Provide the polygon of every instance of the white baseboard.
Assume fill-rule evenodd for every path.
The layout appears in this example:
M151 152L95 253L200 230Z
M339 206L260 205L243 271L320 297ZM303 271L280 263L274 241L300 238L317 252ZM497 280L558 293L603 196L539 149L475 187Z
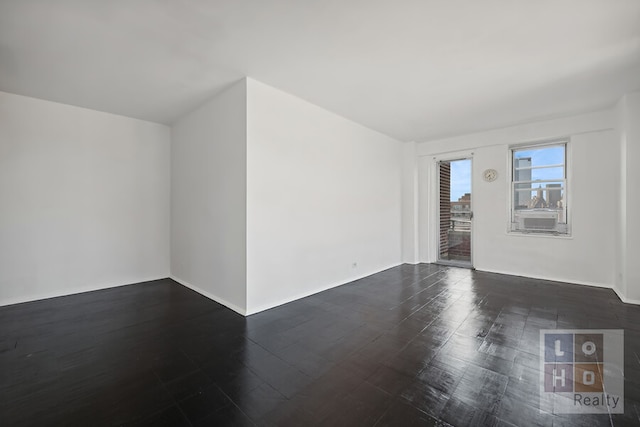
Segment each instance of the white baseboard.
M186 281L175 276L171 275L170 278L176 282L206 297L244 316L247 316L247 313L245 309L238 306L229 302Z
M640 300L627 298L623 295L621 291L615 287L612 288L620 300L625 303L630 304L640 305Z
M574 280L570 280L554 278L543 276L539 276L529 275L525 276L521 274L516 274L512 272L507 272L495 270L477 269L479 271L523 277L525 277L549 281L553 281L557 282L566 283L584 286L588 286L601 288L612 289L621 301L625 303L630 304L640 305L640 300L627 298L623 295L621 291L614 286L595 282L582 281Z
M576 280L571 280L546 276L532 275L524 275L520 273L509 272L505 271L479 268L475 267L477 271L507 275L549 281L571 284L578 285L596 287L601 288L612 289L614 288L610 285L596 282L592 282Z
M135 282L127 283L120 283L106 284L79 287L67 290L60 290L10 298L0 299L0 306L5 306L29 302L74 295L89 292L124 286L128 286L151 281L159 280L167 278L167 276L162 277L156 277L144 279Z
M298 294L294 296L281 299L274 303L260 305L254 308L249 308L247 315L251 315L295 301L337 287L347 284L352 282L381 272L398 266L404 264L401 262L367 273L352 277L347 280L334 283L312 290Z

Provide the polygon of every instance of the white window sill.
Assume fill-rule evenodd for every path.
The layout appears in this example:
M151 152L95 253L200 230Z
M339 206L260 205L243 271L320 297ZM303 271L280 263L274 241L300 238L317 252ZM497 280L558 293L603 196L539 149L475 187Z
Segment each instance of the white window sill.
M512 231L507 231L506 234L510 236L527 237L545 238L558 239L563 239L572 240L573 236L570 234L563 234L541 233L532 232Z

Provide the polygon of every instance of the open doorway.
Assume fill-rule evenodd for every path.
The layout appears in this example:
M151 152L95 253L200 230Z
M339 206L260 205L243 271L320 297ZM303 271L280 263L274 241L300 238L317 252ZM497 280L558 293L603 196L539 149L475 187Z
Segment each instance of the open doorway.
M465 158L456 160L438 161L439 190L439 204L438 263L472 268L472 220L473 216L471 180L472 162L471 158Z

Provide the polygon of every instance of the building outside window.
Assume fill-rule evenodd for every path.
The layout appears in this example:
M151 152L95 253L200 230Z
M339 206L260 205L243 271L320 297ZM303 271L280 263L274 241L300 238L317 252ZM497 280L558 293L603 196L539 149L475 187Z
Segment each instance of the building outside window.
M567 141L563 140L544 144L516 147L512 147L511 220L510 232L553 234L569 234L567 195L567 175L566 171Z

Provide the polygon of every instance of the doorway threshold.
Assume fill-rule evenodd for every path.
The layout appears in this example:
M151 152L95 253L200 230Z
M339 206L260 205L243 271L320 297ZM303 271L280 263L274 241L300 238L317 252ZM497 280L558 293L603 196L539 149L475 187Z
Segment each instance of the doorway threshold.
M469 262L453 260L438 260L435 264L447 266L451 266L456 267L465 268L469 269L474 270L474 269L473 265Z

